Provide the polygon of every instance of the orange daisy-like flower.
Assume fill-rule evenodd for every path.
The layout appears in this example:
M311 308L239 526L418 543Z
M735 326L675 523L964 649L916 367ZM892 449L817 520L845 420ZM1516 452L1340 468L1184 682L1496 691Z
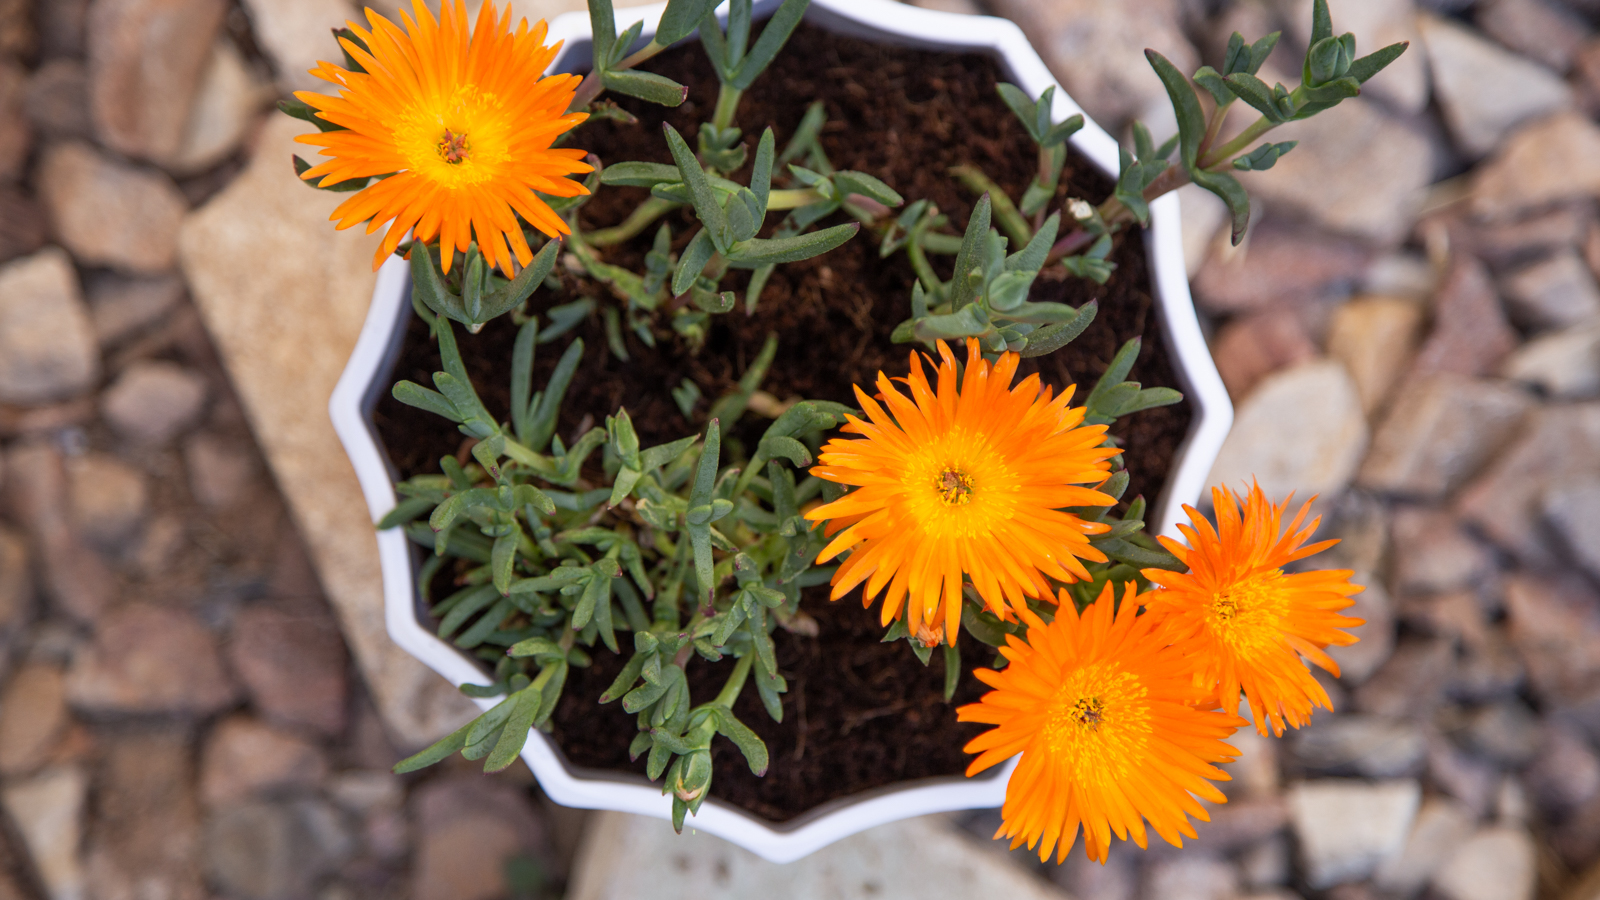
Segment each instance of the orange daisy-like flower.
M850 494L807 513L809 520L828 520L828 534L838 533L817 557L820 563L852 549L833 577L833 600L865 582L864 604L886 588L881 619L886 625L904 610L909 629L930 644L942 636L953 645L960 619L964 573L992 612L1005 617L1007 607L1026 609L1026 597L1052 597L1048 578L1068 582L1089 577L1080 559L1106 561L1086 537L1109 530L1105 524L1084 521L1063 508L1113 505L1110 495L1080 485L1099 485L1109 476L1109 458L1120 451L1104 446L1105 426L1083 426L1084 409L1069 407L1071 386L1057 397L1032 374L1012 388L1019 355L1006 352L993 364L981 358L978 341L969 339L967 366L958 391L957 359L942 341L936 389L929 384L919 354L912 352L907 397L881 372L876 380L882 404L855 388L869 421L850 416L843 430L864 436L862 440L829 440L811 473L828 481L857 486Z
M1286 574L1282 567L1335 544L1335 539L1302 546L1319 525L1320 517L1301 530L1311 503L1305 503L1285 530L1279 527L1288 501L1274 506L1254 484L1244 499L1222 487L1213 489L1217 528L1192 508L1185 506L1193 526L1178 525L1190 547L1162 536L1161 543L1190 568L1188 574L1148 568L1143 575L1162 588L1144 594L1149 617L1162 625L1162 634L1196 663L1198 683L1217 686L1223 709L1237 711L1241 688L1248 700L1259 732L1281 735L1286 723L1297 728L1308 721L1314 706L1332 709L1330 698L1301 661L1301 655L1337 676L1340 667L1322 649L1330 645L1352 645L1358 638L1339 629L1363 625L1363 620L1338 614L1363 587L1350 583L1350 570L1325 570Z
M497 17L495 0L486 0L470 33L463 0L446 0L437 20L421 0L414 0L414 16L402 13L405 30L368 8L369 31L352 22L348 26L366 47L341 37L341 44L365 72L353 72L323 61L311 73L340 87L339 97L299 91L295 96L344 129L298 136L296 141L320 147L327 159L301 175L325 187L359 177L387 176L356 193L332 213L340 230L367 221L369 234L392 221L373 262L376 270L409 230L424 243L439 239L444 269L475 239L487 263L510 274L513 257L524 266L534 258L515 213L550 238L569 233L569 228L534 191L565 198L588 192L566 176L593 171L582 150L552 147L556 138L586 119L586 113L565 114L580 79L575 75L541 76L560 46L543 46L547 28L542 20L530 28L525 18L512 33L510 5Z
M960 720L996 725L963 748L978 755L966 773L973 776L1019 753L1023 754L1009 781L997 838L1011 838L1011 848L1037 846L1041 862L1057 847L1057 862L1064 860L1082 826L1087 857L1105 862L1112 834L1146 847L1146 820L1156 833L1177 847L1196 834L1187 816L1210 820L1196 796L1221 804L1226 798L1210 781L1230 779L1213 764L1230 762L1240 754L1224 741L1245 721L1234 714L1195 708L1191 667L1173 647L1158 639L1151 617L1138 615L1133 585L1128 584L1119 608L1110 583L1080 617L1064 590L1055 620L1047 625L1029 611L1018 611L1029 626L1026 641L1011 635L1000 652L1010 662L1004 670L977 669L974 675L996 690L957 711Z

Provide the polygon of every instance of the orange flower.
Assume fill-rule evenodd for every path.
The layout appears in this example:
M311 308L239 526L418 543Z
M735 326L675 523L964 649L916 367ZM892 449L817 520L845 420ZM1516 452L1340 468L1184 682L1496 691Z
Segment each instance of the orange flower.
M1055 620L1047 625L1031 612L1018 611L1029 626L1026 641L1010 635L1000 652L1010 662L1003 670L976 669L975 676L996 689L958 711L959 720L996 725L967 744L966 752L980 754L967 770L969 777L1021 752L1022 757L1009 780L997 838L1011 837L1011 848L1038 846L1041 862L1058 846L1057 862L1065 860L1081 824L1087 857L1105 862L1112 834L1146 847L1146 824L1168 842L1181 847L1181 836L1197 836L1187 816L1210 820L1195 796L1221 804L1226 799L1210 782L1230 778L1213 764L1231 762L1239 752L1223 741L1245 722L1236 715L1194 708L1191 668L1177 651L1156 637L1151 617L1137 615L1133 584L1128 584L1119 606L1109 583L1081 616L1064 590Z
M323 61L311 73L340 87L339 97L299 91L295 96L319 111L319 117L347 129L298 136L298 142L321 147L327 159L301 175L327 186L357 178L387 176L356 193L332 213L340 230L367 221L369 234L393 220L373 261L375 269L391 254L409 229L423 243L439 239L444 269L475 239L487 263L511 274L512 257L525 266L534 257L515 214L551 238L569 233L569 228L534 191L565 198L588 192L566 176L592 171L582 150L551 147L556 138L586 119L586 113L565 114L580 78L574 75L541 77L560 45L545 47L546 26L542 20L530 29L525 18L512 34L510 5L498 19L494 0L486 0L470 34L463 0L446 0L437 21L421 0L414 0L415 17L402 13L405 30L368 8L369 30L347 23L367 49L341 37L341 44L366 72L352 72Z
M1162 624L1162 635L1195 661L1199 683L1217 686L1223 709L1236 712L1241 688L1247 697L1259 732L1282 735L1285 723L1297 728L1307 722L1315 705L1331 710L1330 698L1301 661L1301 655L1337 676L1339 667L1321 648L1352 644L1358 638L1339 629L1362 625L1364 621L1337 614L1354 603L1348 598L1364 588L1349 582L1350 570L1327 570L1285 574L1282 567L1335 544L1334 539L1302 547L1318 526L1320 517L1301 530L1311 502L1304 504L1286 530L1279 527L1287 502L1273 506L1255 484L1244 499L1223 488L1213 488L1217 527L1186 505L1193 526L1178 525L1190 547L1162 536L1161 543L1191 569L1187 574L1148 568L1142 574L1163 589L1145 593L1148 616Z
M993 365L980 356L978 341L969 339L966 370L958 393L956 358L941 341L936 390L928 383L919 354L912 352L907 398L880 372L877 384L884 407L857 386L856 394L870 422L851 416L842 430L865 436L863 440L829 440L811 474L858 489L806 514L809 520L828 520L827 533L837 535L817 557L821 563L851 549L833 577L832 600L865 582L864 604L886 588L881 617L886 625L904 610L912 634L937 627L952 645L959 627L964 573L992 612L1005 617L1007 605L1023 610L1027 597L1052 597L1048 578L1068 582L1089 577L1080 559L1106 561L1086 537L1109 529L1064 511L1065 507L1113 505L1112 497L1082 485L1099 485L1109 476L1108 458L1120 451L1104 446L1105 426L1083 426L1084 409L1068 407L1072 387L1057 397L1032 374L1012 388L1019 355L1005 352Z

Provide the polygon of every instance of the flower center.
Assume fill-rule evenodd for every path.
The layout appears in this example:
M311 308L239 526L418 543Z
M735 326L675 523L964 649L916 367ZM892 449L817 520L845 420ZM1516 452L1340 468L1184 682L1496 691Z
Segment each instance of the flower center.
M946 467L935 480L935 488L945 505L963 505L970 502L973 491L973 480L968 473L952 467Z
M1214 594L1205 618L1211 632L1232 649L1248 658L1278 646L1278 636L1282 620L1287 614L1287 595L1280 584L1285 575L1278 568L1249 575L1231 584Z
M1104 702L1099 696L1078 698L1071 706L1068 712L1068 717L1079 725L1086 727L1092 730L1098 727L1103 717L1104 711Z
M456 133L447 128L442 139L438 143L437 147L440 157L448 164L455 165L468 159L469 149L465 133Z

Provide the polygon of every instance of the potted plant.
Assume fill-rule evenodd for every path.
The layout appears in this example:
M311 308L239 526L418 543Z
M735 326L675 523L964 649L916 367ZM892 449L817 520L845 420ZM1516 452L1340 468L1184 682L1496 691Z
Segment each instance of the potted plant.
M1181 133L1158 148L1139 125L1131 153L1081 116L1010 22L927 12L880 0L735 0L720 17L709 0L673 0L619 24L606 0L592 0L590 14L523 29L489 3L475 23L452 1L436 16L419 2L402 27L377 17L339 33L347 64L316 69L342 96L302 95L283 109L319 127L302 139L330 158L295 165L322 189L357 191L335 218L388 226L372 313L330 407L378 522L390 635L485 708L483 716L402 765L411 770L459 751L495 770L522 756L557 803L668 816L785 862L856 831L909 815L1006 803L1012 834L1036 844L1049 829L1015 788L991 700L1046 647L1090 627L1154 649L1167 692L1205 680L1210 696L1181 699L1217 739L1233 729L1240 688L1280 712L1257 723L1299 724L1317 699L1314 680L1234 659L1208 643L1181 598L1203 594L1196 554L1242 554L1277 572L1310 533L1294 523L1289 540L1246 552L1282 507L1219 497L1220 532L1186 531L1192 550L1145 534L1146 502L1129 484L1162 490L1153 520L1167 532L1197 495L1232 415L1188 304L1172 189L1192 179L1226 199L1242 234L1249 202L1228 169L1267 168L1293 144L1250 145L1274 125L1330 108L1404 48L1356 59L1351 36L1333 37L1320 0L1302 86L1267 88L1255 76L1277 38L1232 42L1224 67L1185 77L1151 53L1177 109ZM921 518L874 486L873 440L903 446L918 414L953 428L940 409L981 408L1012 410L984 427L1005 431L1015 467L955 462L915 482L937 501ZM1286 658L1350 640L1334 611L1354 589L1337 573L1283 595L1306 609ZM893 114L856 79L916 79L932 107ZM988 516L983 548L936 528L944 509ZM1125 428L1182 402L1188 414L1147 442ZM1227 141L1223 125L1236 98L1261 111L1261 120ZM889 144L921 148L895 165L851 168ZM928 180L935 138L967 154ZM1134 366L1157 371L1164 359L1172 386L1127 381ZM869 612L828 602L864 581ZM920 345L937 374L928 378L895 344ZM963 744L979 757L988 774L964 779ZM1106 349L1077 358L1079 376L1063 360L1094 338ZM1016 471L1011 506L985 505ZM782 66L789 42L802 43L809 64ZM1260 695L1266 671L1294 690ZM1153 448L1168 470L1138 474ZM1105 818L1086 845L1103 857ZM1164 837L1188 825L1150 816ZM1070 381L1096 381L1069 406ZM1095 728L1111 710L1073 713ZM1194 759L1227 758L1209 743ZM1040 373L1011 386L1019 365Z

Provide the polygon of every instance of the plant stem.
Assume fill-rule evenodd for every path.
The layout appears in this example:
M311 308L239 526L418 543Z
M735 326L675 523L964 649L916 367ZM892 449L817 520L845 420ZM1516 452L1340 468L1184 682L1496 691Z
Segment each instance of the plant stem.
M823 201L823 197L813 189L801 189L771 190L768 196L768 210L783 210L799 208Z
M737 107L742 96L742 91L723 82L720 87L718 98L713 117L713 126L719 129L727 128L732 126Z
M1204 158L1217 138L1230 110L1233 101L1229 100L1228 102L1215 107L1212 111L1206 132L1198 148L1198 157Z
M1277 126L1263 115L1232 140L1204 157L1199 162L1200 168L1209 169L1229 160L1244 149L1255 140Z
M637 235L663 215L680 205L674 202L651 197L641 204L619 225L594 231L583 236L583 241L592 246L608 246L623 242Z
M994 218L1019 249L1032 239L1032 228L1017 209L1007 194L984 173L974 167L963 165L948 170L968 188L979 194L988 193L991 201Z
M647 45L625 59L614 68L618 70L630 69L660 53L666 48L652 39Z
M752 666L754 655L753 649L744 656L739 658L734 670L713 703L728 708L732 706L742 690Z
M594 69L587 73L576 90L568 108L569 112L585 110L605 89L598 69Z

